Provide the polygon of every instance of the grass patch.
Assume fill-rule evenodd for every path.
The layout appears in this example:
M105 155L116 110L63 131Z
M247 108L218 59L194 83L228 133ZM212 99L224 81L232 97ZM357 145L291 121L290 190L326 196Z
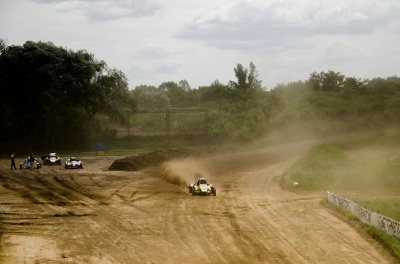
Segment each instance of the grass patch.
M295 192L320 192L331 191L353 201L362 207L400 221L400 158L399 143L400 135L398 131L390 131L348 138L343 140L316 145L304 156L285 172L282 179L284 187ZM381 244L400 262L400 239L383 231L365 224L350 212L330 204L326 200L321 203L330 209L344 221L350 223L360 230L362 234L368 235L376 240ZM292 186L295 181L299 183L298 187Z
M350 194L346 197L361 206L369 210L389 217L400 221L400 196L384 195L378 195L376 194L374 195L354 194Z
M343 183L348 180L342 176L344 173L343 169L347 167L349 159L342 150L331 144L321 144L312 148L305 156L300 159L290 168L284 173L284 181L287 185L287 188L292 190L313 191L324 191L335 182L339 180ZM291 183L296 182L300 183L299 187L294 187Z
M398 153L391 147L384 148L375 146L364 146L359 148L345 149L341 146L345 143L341 142L340 144L336 143L319 144L315 146L303 157L284 173L284 181L288 189L294 190L293 182L299 182L300 184L296 190L299 191L330 191L344 194L342 193L383 194L396 194L400 193L400 153Z

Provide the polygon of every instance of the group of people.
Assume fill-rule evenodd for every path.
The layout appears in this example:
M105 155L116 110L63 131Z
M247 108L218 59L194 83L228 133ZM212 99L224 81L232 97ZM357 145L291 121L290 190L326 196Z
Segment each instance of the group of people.
M11 155L11 170L16 169L18 168L16 168L15 159L15 153L14 151ZM37 162L36 158L35 158L33 153L32 152L28 158L28 161L33 162L36 160ZM32 165L31 168L33 167Z

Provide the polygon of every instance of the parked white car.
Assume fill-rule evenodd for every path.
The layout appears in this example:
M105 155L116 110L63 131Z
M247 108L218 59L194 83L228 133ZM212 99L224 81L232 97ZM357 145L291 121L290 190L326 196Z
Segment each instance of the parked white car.
M65 165L65 169L75 169L73 168L79 169L83 169L83 165L82 161L75 157L70 157L70 158L66 160Z
M48 153L50 154L41 156L44 165L61 165L61 160L59 156L55 153Z

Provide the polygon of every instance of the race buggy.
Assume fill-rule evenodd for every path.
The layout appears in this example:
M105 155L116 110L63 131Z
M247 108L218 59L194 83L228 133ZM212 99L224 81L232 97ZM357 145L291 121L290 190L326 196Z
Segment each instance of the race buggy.
M57 154L55 153L49 153L51 154L41 156L42 162L43 160L43 165L61 165L61 160Z
M40 169L42 166L40 162L35 159L34 161L28 160L30 159L25 159L24 161L20 163L20 167L21 171L23 169L31 169L31 165L32 167L32 169Z
M83 165L82 161L75 157L70 157L65 163L65 169L83 169Z
M190 183L188 187L189 191L193 196L198 194L199 195L211 195L216 196L216 188L211 184L207 183L207 182L206 178L198 178L198 180L194 183Z

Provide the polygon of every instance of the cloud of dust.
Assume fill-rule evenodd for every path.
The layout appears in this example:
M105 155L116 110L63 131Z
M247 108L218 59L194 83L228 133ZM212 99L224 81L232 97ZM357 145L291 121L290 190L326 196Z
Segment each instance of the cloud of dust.
M222 180L218 180L219 176L231 174L240 171L249 171L260 168L266 165L278 162L286 162L294 159L309 149L314 144L313 140L295 143L276 145L271 147L259 148L245 148L222 152L205 157L199 158L189 158L178 160L174 160L166 162L161 166L162 170L162 176L165 180L182 188L186 188L191 182L195 182L198 177L204 177L208 179L208 182L221 189Z
M162 166L162 177L169 182L183 188L183 187L187 187L190 183L195 181L199 177L204 177L208 178L209 174L203 164L202 160L197 160L193 158L187 158L182 160L174 160L166 162Z
M374 146L370 147L348 151L351 161L348 167L341 177L336 178L337 181L332 183L334 187L341 187L341 189L349 189L367 192L398 190L397 168L398 168L397 164L400 157L398 150L390 147L385 147ZM347 187L342 185L347 183Z
M221 152L207 157L197 158L188 158L180 160L175 160L167 162L162 165L162 176L169 182L181 187L185 188L199 177L206 177L212 184L217 180L219 175L228 174L237 171L248 171L272 162L285 162L294 160L302 156L315 145L324 141L338 139L342 137L351 137L351 135L339 133L336 131L332 130L332 124L328 124L324 121L318 119L313 122L300 122L292 121L279 128L274 129L265 135L265 139L260 139L258 142L260 146L254 145Z

